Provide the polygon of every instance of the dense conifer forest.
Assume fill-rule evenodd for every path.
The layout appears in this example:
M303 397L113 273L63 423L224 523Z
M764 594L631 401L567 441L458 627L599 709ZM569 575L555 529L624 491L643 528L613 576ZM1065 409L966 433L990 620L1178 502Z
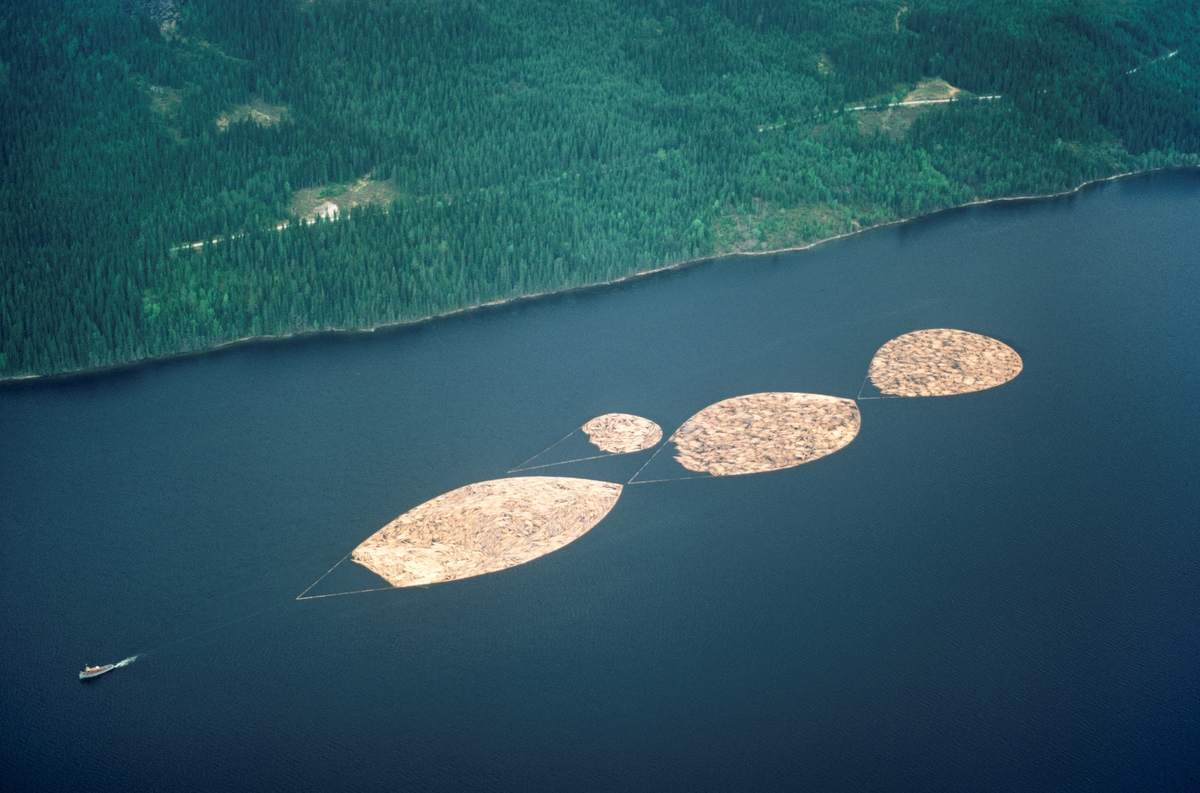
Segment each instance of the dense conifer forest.
M52 0L0 9L0 377L63 372L213 346L242 337L397 323L499 299L585 285L720 252L781 248L978 199L1056 192L1123 171L1197 162L1200 145L1200 6L1179 0L284 0Z

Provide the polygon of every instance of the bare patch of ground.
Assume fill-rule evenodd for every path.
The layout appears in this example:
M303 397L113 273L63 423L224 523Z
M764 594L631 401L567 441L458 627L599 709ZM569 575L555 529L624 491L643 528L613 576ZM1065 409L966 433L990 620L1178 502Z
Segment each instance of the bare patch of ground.
M488 481L463 487L430 500L403 514L359 545L351 554L353 561L371 570L396 587L432 584L498 571L527 562L561 548L586 533L609 513L623 491L620 484L562 477L520 477Z
M252 96L249 102L235 107L221 113L215 120L216 127L223 132L232 124L248 121L252 121L262 127L272 127L287 119L289 111L286 105L271 105L258 96Z
M859 431L860 415L854 400L822 395L773 392L734 397L707 407L689 419L670 438L677 448L676 460L688 470L720 476L765 472L796 466L836 452L852 441Z
M655 446L662 439L662 430L655 422L634 415L618 413L611 413L594 418L583 425L582 430L589 438L590 442L602 451L618 454L637 452Z
M950 329L932 329L909 333L887 342L872 359L868 374L873 384L884 394L912 397L949 395L973 392L1001 385L1016 377L1023 369L1023 362L1016 351L996 339L966 331Z
M919 101L957 99L963 91L940 78L930 80L923 80L911 91L905 96L902 102L914 102Z
M296 191L289 205L291 213L306 220L310 220L316 217L318 208L326 204L332 204L337 207L338 214L344 214L354 207L367 204L373 204L386 207L399 198L400 194L388 180L374 181L367 175L352 183L346 184L333 184Z
M878 99L850 109L858 110L857 122L860 133L870 135L878 132L900 139L920 115L940 105L968 97L969 95L940 78L922 81L910 90L907 86L897 86L897 91L892 96L900 95L899 101L887 102L885 106L873 109L882 100Z

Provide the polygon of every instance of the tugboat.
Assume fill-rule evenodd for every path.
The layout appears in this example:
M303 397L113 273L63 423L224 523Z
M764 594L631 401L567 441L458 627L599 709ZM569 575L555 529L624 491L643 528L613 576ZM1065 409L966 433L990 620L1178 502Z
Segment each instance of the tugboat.
M87 666L85 663L85 669L79 673L79 679L84 680L99 676L116 668L116 664L109 664L101 666Z

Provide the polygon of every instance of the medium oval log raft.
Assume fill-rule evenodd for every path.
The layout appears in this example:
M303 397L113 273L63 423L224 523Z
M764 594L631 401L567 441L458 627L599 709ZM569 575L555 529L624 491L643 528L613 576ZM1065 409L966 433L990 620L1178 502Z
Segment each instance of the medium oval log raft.
M868 374L872 382L883 394L909 397L953 395L978 391L1001 385L1013 379L1022 371L1023 363L1017 352L996 339L966 331L950 329L928 329L909 333L893 339L882 346L871 361Z
M352 560L378 574L394 587L424 585L495 572L527 562L561 548L588 531L607 515L623 491L620 484L574 478L533 476L499 479L468 485L432 499L399 516L359 545L351 554Z
M822 395L781 392L768 392L730 398L706 407L683 424L670 438L677 448L676 460L688 470L722 476L756 473L782 469L806 463L837 451L852 441L860 428L860 414L854 400Z
M590 442L602 451L617 454L631 453L647 449L657 444L661 439L663 434L659 425L652 421L635 415L619 413L612 413L599 416L582 425L583 432L588 435Z

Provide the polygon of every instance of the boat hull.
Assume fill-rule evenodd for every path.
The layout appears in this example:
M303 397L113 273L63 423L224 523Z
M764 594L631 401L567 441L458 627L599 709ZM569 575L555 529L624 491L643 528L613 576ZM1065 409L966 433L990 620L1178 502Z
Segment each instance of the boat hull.
M79 674L79 679L84 680L94 678L113 670L116 665L110 664L101 667L93 671L81 671Z

